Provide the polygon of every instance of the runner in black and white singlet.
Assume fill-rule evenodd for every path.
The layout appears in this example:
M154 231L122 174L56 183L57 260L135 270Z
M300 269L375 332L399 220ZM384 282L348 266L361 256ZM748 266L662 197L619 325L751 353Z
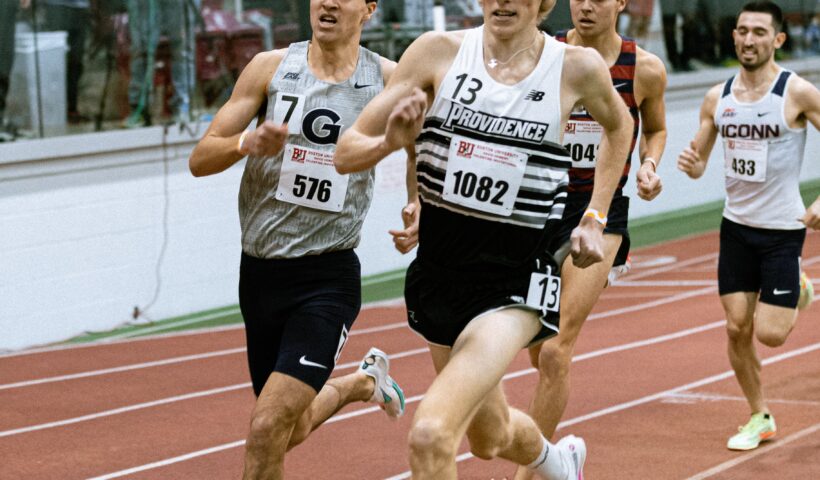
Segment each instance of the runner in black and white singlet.
M245 455L245 478L282 478L285 452L305 439L309 433L346 404L358 400L377 402L391 418L400 416L404 409L404 394L388 374L389 362L384 352L374 348L367 353L358 372L329 380L361 305L360 261L352 249L358 246L361 226L371 201L374 177L373 169L349 175L338 174L333 164L334 149L341 133L353 123L368 101L380 92L396 65L359 46L362 27L376 9L376 1L350 0L338 2L311 2L312 40L257 55L240 76L231 98L221 109L190 157L190 168L196 176L222 172L249 153L240 187L239 210L243 239L238 298L246 330L248 363L257 403L254 410ZM417 226L408 224L397 243L412 241ZM257 128L242 131L258 115Z
M569 259L563 262L560 330L557 336L530 348L531 363L539 370L539 380L529 411L547 438L553 436L566 406L569 395L569 373L575 344L585 321L607 283L611 266L624 266L629 250L628 220L629 198L622 193L630 172L632 150L640 143L640 163L636 176L639 198L652 201L661 191L661 181L655 171L665 146L666 137L664 93L666 82L666 72L663 63L655 56L638 47L633 40L621 37L616 30L618 16L627 3L623 0L568 0L574 29L556 34L556 40L573 45L594 48L608 65L612 85L628 108L634 123L629 152L609 209L604 230L604 261L584 269L577 268ZM571 233L581 220L587 210L596 181L601 138L603 128L582 105L576 105L564 130L563 143L572 159L567 198L564 214L552 243L551 251L558 250L570 240ZM531 473L520 467L515 478L521 480L532 478Z
M560 278L556 263L545 250L562 213L569 160L561 144L562 129L574 104L582 101L604 126L600 165L602 174L589 206L606 213L627 155L632 124L625 106L612 89L605 64L596 53L562 44L538 31L536 23L554 7L554 0L483 1L484 26L471 30L421 35L404 53L393 78L340 140L335 159L338 170L348 172L370 168L393 150L416 143L418 186L422 204L418 256L408 270L405 292L409 325L427 340L438 375L418 407L409 436L412 476L419 478L456 479L455 449L465 431L474 454L481 458L501 457L529 468L546 479L581 478L586 449L582 440L570 435L553 445L540 435L532 419L507 405L498 381L522 347L555 331L548 314L559 308ZM585 267L602 260L602 226L588 216L573 233L573 262Z
M718 276L720 298L726 314L730 359L737 379L752 410L752 418L726 444L731 450L749 450L775 435L776 426L763 395L760 377L760 365L753 341L755 337L764 345L775 347L784 344L796 321L798 309L810 304L813 289L809 280L800 270L800 260L806 228L820 229L820 199L805 210L800 194L799 175L803 158L808 122L820 130L820 93L812 84L779 66L774 60L774 53L787 39L782 31L783 17L780 8L772 2L760 1L747 4L739 14L733 36L741 68L739 74L709 90L700 111L700 127L690 146L678 157L678 168L694 179L702 175L718 134L723 138L726 199L720 233Z

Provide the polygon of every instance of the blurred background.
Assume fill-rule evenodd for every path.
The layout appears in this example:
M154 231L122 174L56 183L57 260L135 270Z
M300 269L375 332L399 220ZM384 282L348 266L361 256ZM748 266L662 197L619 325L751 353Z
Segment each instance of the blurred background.
M255 53L310 38L309 2L296 0L1 0L0 40L0 97L5 92L5 107L0 99L0 126L4 141L145 126L160 123L208 120L229 95L234 81ZM640 44L666 61L671 71L684 72L733 64L734 52L731 34L736 14L746 0L631 0L620 22L620 32L638 39ZM367 25L362 44L395 61L418 34L433 28L433 0L380 0L375 18ZM778 2L786 13L788 41L780 52L781 60L820 55L820 13L817 0L783 0ZM436 3L444 6L447 30L481 24L480 9L476 0L446 0ZM570 27L568 1L560 1L542 27L549 33Z
M309 0L0 0L0 333L0 350L12 350L61 340L130 323L150 322L236 307L240 241L236 200L243 161L218 175L195 180L188 171L187 156L230 93L238 74L256 53L310 38ZM701 100L707 89L737 72L731 33L743 0L629 0L618 29L664 60L670 73L666 99L669 140L659 169L665 191L652 203L637 200L632 181L625 191L633 196L629 226L695 215L716 229L724 193L721 148L715 148L704 179L694 183L675 169L675 159L695 133ZM358 250L366 283L399 287L412 254L403 257L394 250L386 230L400 226L399 211L405 203L403 159L399 153L378 165L375 195ZM444 27L450 31L481 24L480 8L476 0L379 0L375 17L365 28L362 44L395 61L420 33L434 28L434 12L444 8ZM820 3L816 0L782 0L776 2L786 11L788 42L778 53L778 62L820 85ZM810 126L801 181L814 182L820 179L820 138ZM571 27L568 0L560 0L541 28L553 32Z

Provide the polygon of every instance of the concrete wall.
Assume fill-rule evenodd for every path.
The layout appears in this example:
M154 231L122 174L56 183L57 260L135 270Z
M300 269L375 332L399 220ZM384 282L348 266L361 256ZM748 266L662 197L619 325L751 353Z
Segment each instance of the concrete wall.
M193 134L158 127L133 131L120 131L0 144L0 349L15 349L61 340L86 331L108 329L129 321L135 306L144 311L147 318L160 319L236 303L240 244L236 201L242 163L214 177L192 178L187 169L187 155L204 128ZM633 200L632 218L708 202L723 197L720 150L715 152L705 177L695 183L674 169L675 157L694 135L700 102L707 86L728 77L728 70L674 78L670 81L668 115L670 138L660 170L666 188L654 203ZM399 212L405 201L403 158L398 155L379 165L374 203L363 230L363 240L358 250L365 275L393 270L405 266L413 256L401 256L393 249L387 229L399 227ZM803 179L820 177L820 138L812 129L803 170ZM820 66L801 67L820 72Z

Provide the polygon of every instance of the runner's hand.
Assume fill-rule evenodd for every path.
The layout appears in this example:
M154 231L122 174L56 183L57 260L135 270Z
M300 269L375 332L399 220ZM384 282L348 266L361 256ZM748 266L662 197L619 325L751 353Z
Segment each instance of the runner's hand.
M810 205L803 217L799 220L809 229L816 230L820 229L820 198Z
M283 148L288 135L288 128L286 124L279 125L271 121L266 121L245 137L244 144L244 150L249 154L258 157L269 157L279 154Z
M571 246L570 252L573 263L576 267L585 268L604 260L603 239L603 225L589 217L583 217L578 226L573 230L570 238Z
M393 236L394 247L401 253L405 254L411 251L418 243L418 231L420 208L418 201L407 204L402 210L401 215L405 230L389 230L389 234Z
M662 182L660 176L655 172L653 164L647 161L641 164L636 174L637 185L638 189L637 192L639 197L644 200L650 201L658 196L662 189Z
M687 174L691 178L696 179L703 175L705 167L705 163L703 162L694 142L692 141L689 148L684 149L678 157L677 165L678 169Z
M402 99L396 105L388 118L385 134L385 142L394 150L413 144L422 127L427 107L427 96L420 88L414 88L413 93L409 96Z

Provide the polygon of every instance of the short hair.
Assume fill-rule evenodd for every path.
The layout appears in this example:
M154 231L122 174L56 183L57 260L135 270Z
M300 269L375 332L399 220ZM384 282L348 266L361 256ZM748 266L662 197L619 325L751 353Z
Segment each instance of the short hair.
M780 7L772 1L764 0L748 2L742 9L738 16L738 21L741 14L745 12L767 13L771 15L772 19L772 23L776 34L782 31L783 24L784 22L783 13Z
M542 0L539 7L538 17L539 23L544 21L548 16L553 9L556 3L556 0Z

